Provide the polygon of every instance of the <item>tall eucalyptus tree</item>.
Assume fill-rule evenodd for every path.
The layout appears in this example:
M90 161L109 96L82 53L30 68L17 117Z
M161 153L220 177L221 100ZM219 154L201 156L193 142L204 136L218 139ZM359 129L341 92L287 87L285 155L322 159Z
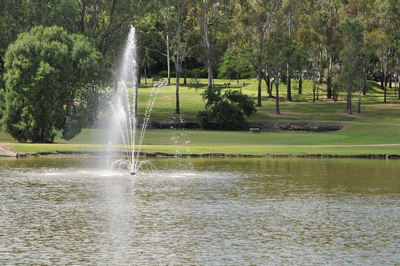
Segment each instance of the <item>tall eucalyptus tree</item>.
M363 33L364 31L362 23L357 19L346 17L340 24L340 28L342 40L345 45L340 53L342 63L340 72L339 79L347 91L347 105L348 113L352 115L352 94L355 81L361 81L362 79L363 68L365 67L362 54L363 40Z
M201 0L200 7L202 14L203 18L199 18L200 24L200 28L202 28L202 39L204 50L203 55L201 59L204 63L207 69L208 75L208 88L212 88L213 74L213 64L215 61L214 46L217 41L218 33L226 22L225 14L229 8L230 2L232 1L226 0L221 1L219 0Z
M239 19L241 20L241 32L246 40L249 47L254 50L254 53L250 53L252 62L257 73L258 79L258 86L257 107L262 107L261 98L262 71L265 67L264 44L269 35L273 21L280 10L282 10L282 0L246 0L241 2L238 6Z
M171 13L171 18L174 22L176 26L176 33L175 38L172 44L174 55L174 59L176 75L176 114L180 114L180 107L179 84L181 75L182 67L184 61L187 56L191 54L192 50L200 45L197 39L196 41L192 40L197 37L194 31L198 25L195 14L197 10L193 1L189 0L169 0L170 5L174 7L174 8L170 10L174 12Z

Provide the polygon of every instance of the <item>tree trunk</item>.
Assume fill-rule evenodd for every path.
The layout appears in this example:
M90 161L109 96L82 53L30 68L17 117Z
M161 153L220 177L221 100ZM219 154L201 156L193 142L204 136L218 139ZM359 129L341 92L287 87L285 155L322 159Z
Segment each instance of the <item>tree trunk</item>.
M180 103L179 90L179 86L180 74L178 70L176 73L176 114L180 114Z
M315 102L316 98L316 85L315 78L314 76L313 83L313 102Z
M398 90L399 88L398 92L399 91L398 95L398 99L400 99L400 86L399 73L400 72L396 71L396 75L395 80L396 82L399 81L398 84L399 82ZM399 59L398 57L396 58L397 64L398 66L399 64Z
M384 91L384 103L388 102L386 101L387 95L387 87L385 82Z
M237 73L237 84L239 84L239 73Z
M381 90L384 90L384 84L383 86L384 80L384 76L383 69L381 69L381 76L380 80L381 84Z
M292 101L291 92L291 83L290 68L288 63L287 66L287 101Z
M211 52L212 47L210 41L209 42L208 29L208 25L209 27L208 20L208 1L204 1L205 6L204 11L205 11L204 14L204 33L206 48L207 69L208 71L208 88L210 89L212 86L212 75Z
M185 68L184 73L184 80L183 84L186 85L187 83L187 71Z
M350 83L348 86L348 95L347 99L348 97L347 101L348 103L347 102L348 108L348 114L352 114L351 98L352 85Z
M299 90L298 94L302 94L302 82L303 84L302 77L302 73L300 73L299 84Z
M331 84L331 78L328 73L327 82L327 99L330 99L332 97ZM328 72L329 74L329 71Z
M145 67L144 69L144 73L145 81L145 85L147 85L147 72Z
M384 74L384 103L388 102L387 101L387 71L385 67Z
M170 61L169 46L169 37L168 33L166 37L167 39L167 62L168 78L167 76L168 80L167 79L168 86L170 83L170 72L171 74L170 67Z
M180 76L181 66L180 62L181 60L180 56L181 44L181 17L181 12L182 6L180 6L180 1L178 0L178 7L177 14L178 12L177 23L177 37L176 56L175 64L176 76L176 114L180 114L180 106L179 87Z
M279 66L275 65L275 73L276 77L275 78L276 94L276 114L280 114L279 105L279 80L278 71L278 67Z
M209 62L210 65L208 67L208 88L211 88L213 83L212 84L213 79L212 74L212 69L211 62Z
M268 74L266 78L267 79L265 79L267 87L268 96L269 98L273 98L272 91L272 86L270 82L270 78Z
M388 76L389 82L389 88L393 88L392 87L391 75L389 72Z
M291 84L290 67L288 62L287 65L287 101L292 101L291 90ZM289 37L291 37L292 29L292 6L290 6L289 13L289 26L288 30L289 34Z
M330 55L330 59L329 64L327 75L327 99L331 99L332 95L331 78L332 61L332 57Z
M261 98L261 84L262 80L261 78L262 72L260 69L258 72L258 92L257 107L262 107Z
M367 92L367 78L365 74L364 79L363 83L364 81L363 92L364 97L365 96Z
M395 81L398 82L398 99L400 99L400 80L398 80L399 78L399 72L396 73Z
M359 91L358 100L358 113L361 113L361 94Z

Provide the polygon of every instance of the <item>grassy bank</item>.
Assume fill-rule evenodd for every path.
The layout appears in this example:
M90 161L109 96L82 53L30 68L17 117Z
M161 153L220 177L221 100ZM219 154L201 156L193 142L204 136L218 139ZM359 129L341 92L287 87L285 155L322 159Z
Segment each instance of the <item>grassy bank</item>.
M369 81L367 95L362 97L361 114L357 113L356 107L357 95L353 94L353 116L346 113L345 95L341 94L337 103L326 97L326 84L319 85L319 99L313 103L312 81L304 81L303 94L298 94L297 90L293 90L293 102L285 101L286 93L286 87L282 84L280 91L280 115L275 114L275 99L268 99L264 82L262 107L257 108L258 112L250 121L284 121L307 122L330 122L345 123L349 126L340 131L324 133L304 132L262 132L258 135L247 132L208 131L196 130L147 130L142 148L143 152L157 152L173 154L179 153L186 154L207 154L214 153L230 155L296 155L319 154L344 155L377 154L400 154L400 146L366 146L370 145L393 144L400 143L398 139L400 131L400 102L395 99L393 89L388 92L388 103L383 103L383 93L376 82ZM34 154L38 152L76 151L80 152L85 151L94 152L112 149L123 150L122 145L110 147L106 145L109 133L106 128L110 121L105 117L109 117L110 110L104 109L98 127L93 129L85 129L75 138L69 141L64 141L57 135L55 144L41 144L17 143L7 134L0 132L0 142L23 153ZM175 98L175 89L173 85L162 88L159 92L151 114L151 119L158 120L178 120L195 121L197 112L205 108L200 93L205 89L206 80L200 80L198 87L181 85L180 91L182 116L174 114ZM154 92L150 84L139 89L139 118L143 117L148 101L149 95ZM256 99L257 89L257 83L255 79L240 81L248 84L242 90ZM236 85L236 81L216 80L217 83L231 82L231 88L240 89L241 83Z

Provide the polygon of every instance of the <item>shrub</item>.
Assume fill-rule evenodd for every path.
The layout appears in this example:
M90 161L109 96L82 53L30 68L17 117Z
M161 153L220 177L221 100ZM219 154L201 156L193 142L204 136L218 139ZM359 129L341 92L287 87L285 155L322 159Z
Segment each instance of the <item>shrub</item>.
M249 117L253 115L257 112L254 100L249 96L242 93L242 91L226 90L222 95L222 90L223 86L218 85L204 91L201 95L202 95L203 100L207 100L206 106L204 111L199 111L197 118L199 121L201 128L206 129L242 130L248 130L250 126L245 117L245 116Z
M167 78L168 76L168 71L166 70L162 70L164 71L160 71L159 74L160 78ZM176 77L176 73L175 71L171 71L170 73L170 77Z
M4 110L5 110L5 92L4 94L3 90L0 89L0 119L2 118Z

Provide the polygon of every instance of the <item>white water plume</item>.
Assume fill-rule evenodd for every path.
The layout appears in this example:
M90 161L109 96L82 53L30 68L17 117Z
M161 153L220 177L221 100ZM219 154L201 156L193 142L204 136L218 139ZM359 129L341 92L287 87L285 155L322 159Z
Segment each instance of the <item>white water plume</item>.
M131 174L136 174L141 167L145 165L149 166L150 162L139 160L141 148L152 109L161 87L166 85L165 81L158 82L153 88L150 95L144 117L143 123L140 126L137 119L137 107L138 103L137 99L138 95L138 74L137 51L137 45L135 35L135 28L132 27L129 34L122 61L120 74L120 80L118 86L118 93L113 102L109 101L114 113L116 128L119 132L123 142L126 159L120 159L112 163L112 167L123 167L128 169ZM137 129L141 130L137 140ZM133 88L131 94L129 88Z

